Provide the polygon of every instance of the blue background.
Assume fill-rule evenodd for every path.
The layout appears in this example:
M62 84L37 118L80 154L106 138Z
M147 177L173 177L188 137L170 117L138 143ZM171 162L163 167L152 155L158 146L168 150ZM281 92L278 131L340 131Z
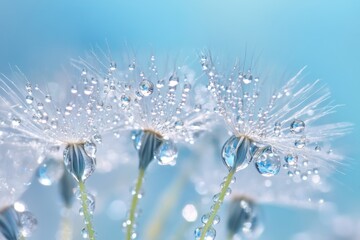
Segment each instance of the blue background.
M242 1L238 0L218 1L213 0L151 1L72 1L68 0L58 1L41 0L11 1L1 0L0 5L0 72L10 74L10 66L18 65L29 77L46 79L68 63L69 58L83 55L88 50L98 44L103 46L106 40L113 54L122 51L126 42L131 48L154 49L158 52L174 51L182 51L192 56L205 47L228 56L243 55L245 51L261 55L262 62L285 72L293 73L307 64L306 78L311 79L321 78L328 85L332 92L332 98L336 103L344 104L331 119L335 121L347 121L355 124L354 131L335 146L347 154L346 165L338 167L346 174L337 173L333 177L335 188L334 195L337 202L339 211L360 218L359 144L360 132L358 125L360 121L359 105L360 99L360 2L356 0L340 1L313 0L293 1L285 0L263 1ZM289 239L292 234L314 225L312 213L305 211L274 208L270 207L267 211L266 231L263 239ZM33 239L52 239L51 227L47 236L36 234Z

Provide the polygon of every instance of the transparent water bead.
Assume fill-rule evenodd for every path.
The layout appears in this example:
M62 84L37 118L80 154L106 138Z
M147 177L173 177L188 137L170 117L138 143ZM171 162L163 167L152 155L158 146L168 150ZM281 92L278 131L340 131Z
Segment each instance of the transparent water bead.
M290 131L293 133L302 133L304 131L305 127L305 123L301 120L295 120L291 123L290 127Z
M95 198L92 194L88 193L86 195L87 198L86 202L88 210L91 215L93 215L95 210L95 202L96 204ZM76 194L78 195L76 196L80 201L81 199L81 195L79 190L77 190ZM82 206L79 210L79 213L82 217L84 214L84 212Z
M155 153L155 157L160 165L174 165L176 164L176 160L178 156L178 151L176 146L174 142L170 140L165 140L157 149Z
M281 123L277 122L276 124L275 122L274 131L275 136L280 136L281 132Z
M206 224L208 221L211 215L211 213L206 213L208 214L204 214L201 219L201 222L204 224ZM220 217L217 215L215 215L212 225L217 225L220 221Z
M216 236L216 231L213 227L209 228L205 235L205 240L214 240ZM202 233L203 229L203 227L198 227L200 228L196 228L194 232L195 240L200 240L201 238Z
M64 170L64 167L63 162L57 160L53 158L45 158L45 159L38 168L37 171L36 175L39 182L41 184L45 186L49 186L56 182L60 179L63 174Z
M300 149L304 148L306 144L306 139L303 135L300 139L295 140L294 144L295 146L296 147Z
M36 228L37 226L37 220L31 212L25 211L18 214L21 216L19 217L20 223L21 228L20 229L21 234L25 237L27 237L31 236L31 235Z
M170 76L168 85L170 86L168 87L173 87L177 86L179 82L179 78L174 74Z
M131 137L133 141L134 146L136 150L139 150L141 145L141 140L143 135L143 131L141 130L133 130L131 134Z
M263 230L260 213L255 203L249 199L242 197L237 197L229 204L229 213L227 221L227 229L230 234L233 235L239 234L247 237L248 238L253 239L259 237Z
M73 176L77 181L84 181L95 171L96 163L95 155L96 149L95 145L90 142L85 143L73 144L68 144L64 151L64 163L66 168Z
M229 171L234 168L235 168L235 172L243 169L247 167L251 161L253 156L254 151L256 148L255 144L248 138L243 136L239 137L237 137L233 135L226 141L222 149L222 157L223 163L228 167Z
M25 98L27 104L32 104L34 99L33 96L29 95L25 97Z
M153 83L145 79L141 81L139 85L139 91L141 95L145 97L149 96L153 93L154 89L154 87Z
M285 161L288 165L293 166L297 164L298 160L298 156L296 155L291 154L287 154L284 158Z
M255 157L255 165L257 169L260 174L266 177L270 177L278 174L280 170L281 166L280 156L274 152L272 147L269 146L258 150Z
M84 239L88 239L89 237L89 235L86 229L87 228L83 228L81 231L81 234Z

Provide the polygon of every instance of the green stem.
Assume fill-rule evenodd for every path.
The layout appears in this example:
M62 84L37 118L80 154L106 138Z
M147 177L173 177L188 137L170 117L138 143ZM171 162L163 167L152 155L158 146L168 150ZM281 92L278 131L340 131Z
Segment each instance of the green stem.
M26 238L21 234L20 233L19 240L26 240Z
M126 240L130 240L132 239L131 237L133 232L133 228L135 220L135 216L138 203L139 199L138 195L139 195L143 182L145 171L145 169L140 169L139 172L135 188L135 191L132 198L129 216L128 222L129 220L129 225L127 225L127 227Z
M87 202L88 202L87 194L84 182L80 180L79 184L79 188L81 196L81 203L83 211L85 224L86 229L88 234L88 238L91 240L95 240L95 232L92 225L92 217L89 211Z
M202 230L202 234L201 235L200 240L204 240L207 232L209 229L213 224L213 222L217 214L226 195L227 190L232 180L235 173L234 169L233 171L232 169L227 176L223 186L220 193L219 197L214 206L210 216L208 220Z

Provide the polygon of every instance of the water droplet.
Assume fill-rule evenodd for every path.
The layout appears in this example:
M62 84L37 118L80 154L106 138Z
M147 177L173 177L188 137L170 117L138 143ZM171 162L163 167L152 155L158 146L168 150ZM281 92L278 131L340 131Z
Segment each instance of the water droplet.
M53 184L54 182L58 181L63 174L64 169L62 161L58 161L53 158L46 158L37 169L37 178L40 184L41 184L45 186L49 186Z
M90 238L89 237L89 235L86 229L87 228L83 228L81 231L81 234L84 239Z
M84 94L87 95L91 95L93 92L93 86L86 86L84 89Z
M255 157L256 160L255 165L257 169L260 174L266 177L270 177L278 174L280 170L281 166L281 163L279 155L278 155L273 151L272 147L269 146L259 150Z
M139 85L139 91L141 95L145 97L149 96L153 93L154 89L154 87L153 83L145 79L144 81L143 79Z
M206 213L208 214L204 214L201 219L202 223L206 224L208 221L211 215L211 213ZM217 215L216 214L213 220L212 226L213 224L213 226L218 224L220 221L220 217Z
M76 84L75 86L74 84L71 88L71 92L72 94L76 94L78 92Z
M291 123L290 127L290 131L293 133L302 133L304 131L305 127L305 123L301 120L295 120Z
M111 62L110 65L109 70L111 71L115 71L117 67L117 66L116 62Z
M321 148L318 144L315 148L316 153L317 152L320 152L321 150Z
M121 98L121 102L123 106L128 106L129 105L131 100L130 97L126 96L127 95L122 95Z
M191 84L189 83L185 83L183 88L184 92L189 92L191 89Z
M21 122L21 120L17 118L13 118L11 122L12 126L15 127L16 127L20 126Z
M92 138L93 138L94 142L98 143L96 144L101 144L102 142L102 136L99 134L94 134Z
M174 74L170 76L169 81L169 87L173 87L177 86L179 82L179 78Z
M175 122L174 125L176 129L182 129L184 125L183 121L179 120Z
M64 163L66 168L73 176L77 181L84 181L95 171L96 161L95 157L96 147L92 142L89 141L83 144L68 144L64 151Z
M200 112L202 109L202 105L200 104L196 104L194 107L194 111L196 112Z
M303 135L303 137L299 138L301 139L295 140L294 144L297 148L301 149L305 147L306 143L306 139Z
M50 103L52 100L52 99L51 95L47 94L45 97L45 101L46 103Z
M207 232L206 231L205 238L203 239L208 240L214 240L216 236L216 232L214 228L210 227ZM195 237L195 240L200 240L201 238L202 233L203 229L203 227L198 227L200 228L195 229L194 233Z
M274 132L275 136L280 136L281 132L281 123L277 122L275 123Z
M156 86L158 89L161 89L163 86L164 88L165 82L163 79L161 79L157 81Z
M87 155L93 158L95 158L97 149L95 144L93 142L89 141L87 141L86 143L85 141L84 148L84 149Z
M26 103L28 104L32 104L34 99L33 96L32 96L29 95L25 97Z
M135 149L138 150L139 150L141 146L141 142L143 134L143 131L141 130L134 130L133 132L132 130L132 135L131 137L133 141Z
M135 63L131 63L132 64L129 64L128 68L131 72L132 71L135 69Z
M21 226L20 230L21 234L25 237L27 237L31 236L32 232L36 229L37 225L37 220L31 212L25 211L21 213L20 214L20 226Z
M155 153L155 157L160 165L175 165L178 154L178 151L174 142L170 140L165 140L157 149Z
M237 171L241 170L247 167L251 161L252 159L253 152L255 147L250 139L249 139L245 137L237 137L233 135L226 141L222 149L222 158L223 162L228 168L230 171L233 167Z
M296 164L298 160L298 156L297 155L289 154L285 156L284 159L286 163L292 166Z

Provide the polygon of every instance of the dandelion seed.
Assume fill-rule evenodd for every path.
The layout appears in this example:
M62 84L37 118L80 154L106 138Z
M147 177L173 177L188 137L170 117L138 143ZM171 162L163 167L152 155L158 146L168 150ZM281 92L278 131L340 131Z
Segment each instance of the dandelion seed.
M286 181L296 183L307 180L308 176L304 174L312 168L320 166L326 169L331 164L341 160L342 156L337 154L330 156L323 151L315 151L314 145L321 143L326 144L333 139L349 132L350 123L315 124L316 122L334 111L336 107L328 104L329 94L328 90L320 85L319 81L301 86L299 78L302 70L266 100L267 91L262 92L260 85L262 79L253 72L251 68L247 69L237 63L229 72L221 72L210 56L206 56L201 59L201 64L206 66L204 72L208 79L208 89L213 96L216 112L223 118L227 128L231 131L232 135L225 143L222 150L222 160L230 172L223 183L219 199L212 213L213 217L218 210L225 196L225 191L230 184L235 172L245 169L253 164L258 173L265 177L283 176L287 171L281 171L282 167L288 168L288 166L296 167L295 176L290 178L291 174L287 175ZM305 161L311 161L310 165L302 166L296 164L297 160ZM211 226L210 222L204 226L204 232ZM203 233L200 239L204 239L206 233ZM292 158L287 156L297 156ZM309 111L313 112L310 116Z
M73 91L67 90L62 98L51 93L56 89L60 89L60 86L55 83L49 83L47 90L43 90L40 86L30 83L22 74L18 74L18 82L27 82L24 88L8 78L4 76L0 81L1 100L8 110L2 115L8 117L3 120L4 128L9 132L14 131L17 133L16 138L7 139L8 142L13 143L35 142L42 148L45 156L47 150L57 146L64 147L64 163L66 168L78 182L84 196L86 195L84 183L89 176L94 172L95 168L96 160L95 156L96 148L95 142L99 142L99 138L107 131L112 130L112 121L114 116L105 110L106 106L102 104L102 95L101 87L98 82L93 79L87 79L88 74L79 74L79 78L83 78L83 84L76 85L75 89L84 89L84 94L79 93L74 95ZM94 232L91 225L91 217L87 210L86 204L83 200L84 215L86 224L90 239L94 239Z
M175 165L178 154L178 152L175 142L181 142L194 143L195 139L201 132L208 131L211 122L209 110L196 101L192 91L196 84L194 77L194 73L186 66L175 67L170 69L157 65L153 56L143 64L141 59L131 59L130 64L126 63L123 70L118 63L118 68L114 71L110 71L108 68L100 69L82 60L77 64L84 65L88 72L95 75L100 79L105 79L105 90L108 94L109 101L114 103L114 110L121 120L117 124L118 130L132 130L132 138L139 157L139 174L135 187L128 220L129 224L125 224L126 232L126 239L129 240L134 232L133 224L135 219L136 210L143 181L145 171L152 160L157 160L160 165ZM99 62L96 65L108 66L108 64ZM114 86L112 91L110 86Z

